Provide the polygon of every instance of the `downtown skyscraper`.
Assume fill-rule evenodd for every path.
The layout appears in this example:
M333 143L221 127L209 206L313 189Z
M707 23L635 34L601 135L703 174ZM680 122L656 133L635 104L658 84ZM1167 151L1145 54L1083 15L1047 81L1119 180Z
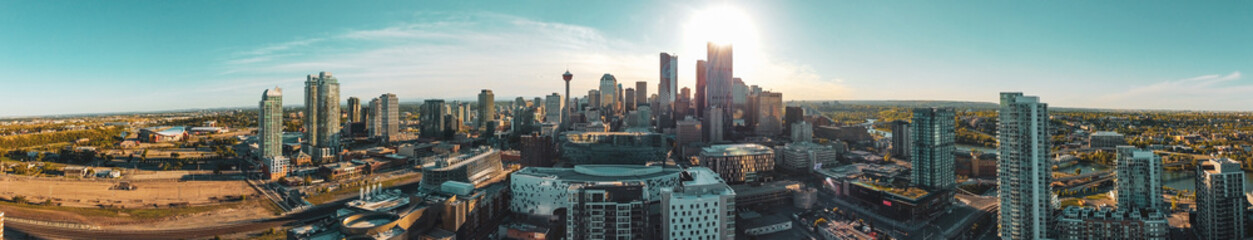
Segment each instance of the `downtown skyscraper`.
M282 132L283 124L282 93L280 88L276 87L273 89L268 89L263 92L261 101L259 103L258 126L258 137L259 155L262 159L282 156Z
M339 147L338 135L340 128L339 82L330 72L321 72L316 75L308 75L305 85L305 117L304 122L307 153L319 160L328 157L333 157L335 152Z
M483 130L487 130L489 124L496 120L496 114L494 94L490 89L482 89L480 94L478 96L478 123L476 127Z
M1051 170L1052 163L1049 157L1050 143L1048 106L1035 96L1025 96L1019 92L1002 92L1000 96L997 137L999 154L997 164L998 196L1000 200L999 234L1002 239L1046 239L1051 230L1050 221L1053 214L1052 195L1050 185L1052 181Z
M673 116L674 111L673 106L677 93L677 74L678 70L677 55L672 55L664 52L660 54L660 72L658 92L658 106L654 107L657 116L658 128L664 129L667 128L673 128L675 120Z
M610 113L615 111L617 104L618 84L616 78L611 74L605 73L600 80L599 91L599 106L603 113Z
M914 185L931 190L945 190L956 186L955 171L955 157L953 153L955 149L955 111L950 108L918 108L913 110L912 123L908 125L912 128L899 133L910 132L897 137L898 132L893 132L894 137L910 138L912 146L907 148L912 151L909 155L913 167L911 179Z
M348 105L346 111L348 115L347 119L349 123L356 123L362 121L362 110L361 106L360 99L356 97L349 97L347 101Z
M721 127L718 131L707 127L711 135L706 137L710 141L724 139L731 130L732 114L735 108L733 103L734 99L733 88L733 54L732 45L709 42L707 45L707 57L705 65L704 74L706 79L705 98L706 110L714 108L719 108L721 117L720 122ZM715 117L711 115L705 119L705 126L713 126L710 118ZM698 69L698 86L700 79L700 69ZM721 136L712 136L716 134Z

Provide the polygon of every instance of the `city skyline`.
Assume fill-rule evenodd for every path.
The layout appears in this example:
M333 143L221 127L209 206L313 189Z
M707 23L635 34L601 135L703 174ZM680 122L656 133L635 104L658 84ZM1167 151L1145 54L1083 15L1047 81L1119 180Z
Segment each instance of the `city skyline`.
M575 93L597 87L596 77L609 72L623 82L646 81L656 84L656 53L669 52L679 56L678 87L695 86L694 62L704 58L704 41L732 38L737 50L736 78L789 95L789 100L938 100L996 102L990 96L966 92L1030 91L1050 98L1057 107L1251 111L1253 87L1242 73L1251 72L1253 29L1239 27L1253 18L1239 11L1253 8L1253 3L1200 4L1133 4L1129 2L1081 2L1010 4L985 2L959 12L962 5L934 3L880 3L714 2L686 3L652 2L628 3L508 3L494 4L381 2L376 4L344 3L310 4L210 2L156 3L115 2L75 5L31 2L8 2L1 12L16 23L0 27L14 36L0 41L0 70L9 73L13 89L61 89L69 93L58 99L35 101L42 91L21 91L6 96L0 117L169 110L249 106L257 90L273 87L300 88L298 75L316 71L334 71L344 78L343 96L373 96L387 91L409 99L472 99L479 88L495 88L503 98L543 96L561 88L558 74L567 68L578 77L570 83ZM302 13L333 11L334 16L318 18L301 17ZM745 25L730 30L724 25ZM295 93L287 100L304 98Z

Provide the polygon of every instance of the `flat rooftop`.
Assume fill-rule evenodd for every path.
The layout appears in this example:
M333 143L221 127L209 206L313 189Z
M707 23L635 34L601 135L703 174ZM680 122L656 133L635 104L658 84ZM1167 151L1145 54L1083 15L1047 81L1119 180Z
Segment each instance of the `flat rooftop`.
M678 168L655 166L621 165L579 165L572 168L562 168L532 167L524 168L514 173L517 175L529 176L543 178L551 178L556 180L582 182L594 182L613 181L638 180L669 176L670 175L677 177L681 170Z
M700 154L702 156L745 156L752 155L769 154L774 152L770 148L757 144L723 144L721 145L715 145L703 148Z

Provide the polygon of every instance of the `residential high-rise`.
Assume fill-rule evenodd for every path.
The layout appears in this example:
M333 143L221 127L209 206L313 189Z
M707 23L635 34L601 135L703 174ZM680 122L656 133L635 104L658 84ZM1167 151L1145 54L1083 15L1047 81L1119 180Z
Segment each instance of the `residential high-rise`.
M637 81L635 88L635 104L639 105L648 103L648 86L647 88L648 83L645 81Z
M1116 150L1117 154L1115 171L1118 209L1154 209L1161 210L1166 209L1162 194L1162 168L1161 158L1152 151L1137 148L1133 146L1118 146Z
M707 62L704 60L697 60L696 65L696 77L695 92L693 97L693 101L695 110L695 115L699 117L704 117L706 109L708 108L706 96L707 92L707 67L706 69Z
M489 123L496 120L496 113L494 95L492 91L488 89L482 89L480 94L478 96L478 119L476 128L485 131Z
M906 155L911 159L912 171L911 179L913 184L922 188L934 191L949 190L956 186L955 154L955 111L950 108L918 108L913 110L912 124L908 124L909 130L894 128L893 138L902 137L910 140L900 146L907 146L911 153ZM896 136L896 130L904 130L899 133L908 133L903 136Z
M654 235L662 232L654 226L662 226L659 206L662 189L678 186L681 180L681 172L679 168L664 167L659 165L649 166L615 165L580 165L569 168L526 167L509 175L511 194L509 207L512 212L530 217L560 221L565 224L568 239L660 239Z
M381 94L379 98L380 108L381 111L379 115L380 131L380 136L385 142L394 140L399 135L399 101L396 95L391 93Z
M724 134L720 138L731 132L732 122L732 115L735 111L734 98L733 63L733 54L732 45L728 44L716 44L710 41L707 45L707 61L705 69L706 81L706 105L711 108L716 107L720 109L722 118L721 130L718 134ZM712 131L713 125L707 125Z
M910 122L903 120L897 120L890 123L892 136L891 140L891 150L890 152L892 157L898 159L909 159L912 152L911 148L915 145L911 143L910 128L911 130ZM914 110L918 112L918 109Z
M1006 92L1000 94L997 139L999 143L997 169L998 187L998 196L1000 200L999 234L1002 239L1046 239L1051 229L1049 225L1053 214L1052 195L1050 185L1052 181L1051 170L1052 162L1049 157L1050 137L1048 130L1049 116L1047 104L1040 102L1038 97L1026 96L1018 92Z
M321 72L317 75L308 75L305 90L305 137L308 142L308 152L315 159L321 159L334 156L334 152L339 149L340 115L339 86L338 80L329 72Z
M784 109L782 97L782 93L772 92L767 91L757 94L755 107L756 111L750 111L750 113L755 112L756 123L755 130L757 135L774 137L782 134L783 128L783 123Z
M547 96L545 102L545 122L561 124L565 114L564 110L566 106L564 104L565 102L560 94L556 93L551 93L553 94Z
M684 177L681 186L661 189L661 210L662 238L676 240L687 239L694 240L717 239L735 239L735 223L736 209L735 200L736 194L716 173L706 167L691 167L686 170L688 178Z
M1244 192L1244 173L1239 162L1225 158L1202 161L1196 169L1196 212L1194 216L1193 228L1197 238L1207 240L1238 239L1245 239L1245 227L1247 202Z
M673 107L675 111L674 117L676 120L683 119L686 117L691 115L691 109L692 105L691 96L691 89L687 87L680 88L680 93L677 98L675 102Z
M611 74L605 73L600 80L599 96L600 96L599 106L603 112L611 112L616 104L617 86L618 86L616 78Z
M260 152L258 156L264 159L273 157L282 156L282 137L283 121L282 98L282 93L280 88L276 87L273 89L268 89L263 92L261 101L259 103L258 126L258 144Z
M362 122L362 115L361 108L360 99L356 97L349 97L347 101L348 101L348 109L346 110L348 115L348 122L353 123Z
M440 139L444 138L445 134L445 126L447 125L443 113L446 106L444 100L440 99L427 99L421 107L419 115L420 127L420 134L422 137Z

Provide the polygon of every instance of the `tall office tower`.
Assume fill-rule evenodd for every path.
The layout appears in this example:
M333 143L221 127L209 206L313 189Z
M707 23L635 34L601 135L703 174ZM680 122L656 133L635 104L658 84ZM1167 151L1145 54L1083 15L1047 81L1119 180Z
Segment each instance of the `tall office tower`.
M742 79L737 77L732 79L732 107L729 114L732 118L733 125L744 126L750 126L745 124L751 123L745 119L750 118L748 115L748 99L749 89Z
M480 94L478 96L478 119L476 129L485 130L487 129L489 123L496 120L496 113L494 95L492 91L488 89L482 89Z
M805 121L801 121L796 123L791 124L790 128L791 138L792 142L812 142L813 136L813 129L812 125Z
M616 92L615 98L614 111L615 113L619 113L624 112L624 89L622 84L618 83L616 87L617 91Z
M305 108L305 136L310 146L307 153L320 160L326 157L333 157L334 152L339 148L338 134L341 126L340 121L339 82L330 72L321 72L317 75L308 75L306 83Z
M1244 173L1239 162L1224 158L1203 161L1196 169L1196 212L1193 226L1198 239L1214 240L1225 239L1245 239L1245 214L1247 205L1244 193Z
M912 124L907 124L908 128L893 129L894 141L898 137L909 139L909 141L902 143L911 153L907 154L912 164L912 184L930 190L949 190L956 185L955 172L955 157L953 153L955 149L955 111L950 108L918 108L913 110ZM901 130L901 133L908 133L903 136L896 136L896 130Z
M999 234L1002 239L1046 239L1051 228L1049 224L1054 209L1051 203L1051 162L1049 157L1050 139L1048 130L1049 116L1047 104L1040 102L1037 96L1025 96L1019 92L1006 92L1000 94L997 139L999 143L998 150L997 174L999 188L998 193L1000 201Z
M258 125L259 155L262 158L268 158L282 156L282 132L283 126L282 93L280 88L276 87L273 89L268 89L264 91L259 105Z
M675 120L673 114L674 111L673 104L676 99L677 91L677 73L678 69L677 60L677 55L672 55L664 52L660 54L660 78L658 90L658 105L654 107L657 113L658 128L664 129L667 128L673 128Z
M361 110L360 99L356 97L349 97L347 101L348 101L348 109L346 110L348 115L348 122L353 123L362 122L362 115Z
M367 123L368 135L371 137L376 137L381 136L383 128L381 121L382 119L380 115L382 112L382 108L383 106L378 98L373 98L369 103L369 111L367 117Z
M750 127L750 129L755 129L758 125L760 104L759 99L763 92L761 88L756 85L747 86L747 94L746 98L747 100L744 109L746 109L743 119L745 123L744 125ZM782 119L782 111L779 112L780 120Z
M590 89L588 94L585 98L587 102L587 108L592 109L602 109L601 99L602 100L600 91L595 89Z
M520 96L516 98L515 99L513 108L516 109L522 107L528 107L529 104L527 102L523 97Z
M598 107L605 111L612 111L615 104L617 91L617 79L612 75L608 73L605 73L600 80L600 84L599 93L600 98Z
M911 148L913 147L910 131L911 129L910 122L903 120L897 120L890 123L892 136L891 143L891 149L890 153L893 158L902 159L910 159L912 152ZM914 109L915 113L923 109Z
M680 186L671 188L663 188L661 194L661 210L662 238L674 240L735 239L735 192L714 172L708 168L702 167L691 167L686 170L688 178L684 178Z
M696 116L704 118L707 107L707 66L706 68L707 62L704 60L697 60L696 65L696 77L695 92L693 98L695 113Z
M710 143L718 143L724 141L725 119L722 109L717 107L711 107L706 111L706 115L702 124L703 125L702 130L705 134L704 140L705 138Z
M562 104L566 102L562 100L562 95L555 93L550 94L545 101L545 122L554 123L558 123L559 126L562 122L563 123L562 119L564 119L564 112L565 106Z
M707 45L707 60L705 69L706 73L706 105L711 108L716 107L720 109L723 117L720 134L719 139L724 137L731 132L732 122L732 115L735 111L733 91L734 90L733 71L733 54L732 45L728 44L717 44L710 42Z
M624 91L624 95L629 97L624 98L624 109L628 111L632 111L636 110L636 106L637 104L635 96L635 90L632 88L626 88Z
M756 125L755 130L758 135L765 136L777 136L782 134L783 126L783 118L784 112L782 94L774 92L762 92L756 96L757 103L755 105L756 111L755 115L756 121Z
M1117 153L1116 168L1117 203L1119 209L1155 209L1160 210L1165 209L1162 188L1162 169L1160 157L1149 150L1139 149L1133 146L1119 146L1115 149Z
M645 81L637 81L635 88L635 103L638 105L648 103L648 86L647 88L648 83Z
M445 121L444 114L442 113L445 103L443 99L427 99L421 107L419 115L420 127L420 134L422 137L429 138L442 139L445 135L445 127L447 124Z
M382 112L379 114L381 127L382 131L380 131L385 142L386 141L391 141L398 137L399 129L399 101L396 95L391 93L381 94L379 98L381 106L380 108ZM437 110L442 112L442 108Z

